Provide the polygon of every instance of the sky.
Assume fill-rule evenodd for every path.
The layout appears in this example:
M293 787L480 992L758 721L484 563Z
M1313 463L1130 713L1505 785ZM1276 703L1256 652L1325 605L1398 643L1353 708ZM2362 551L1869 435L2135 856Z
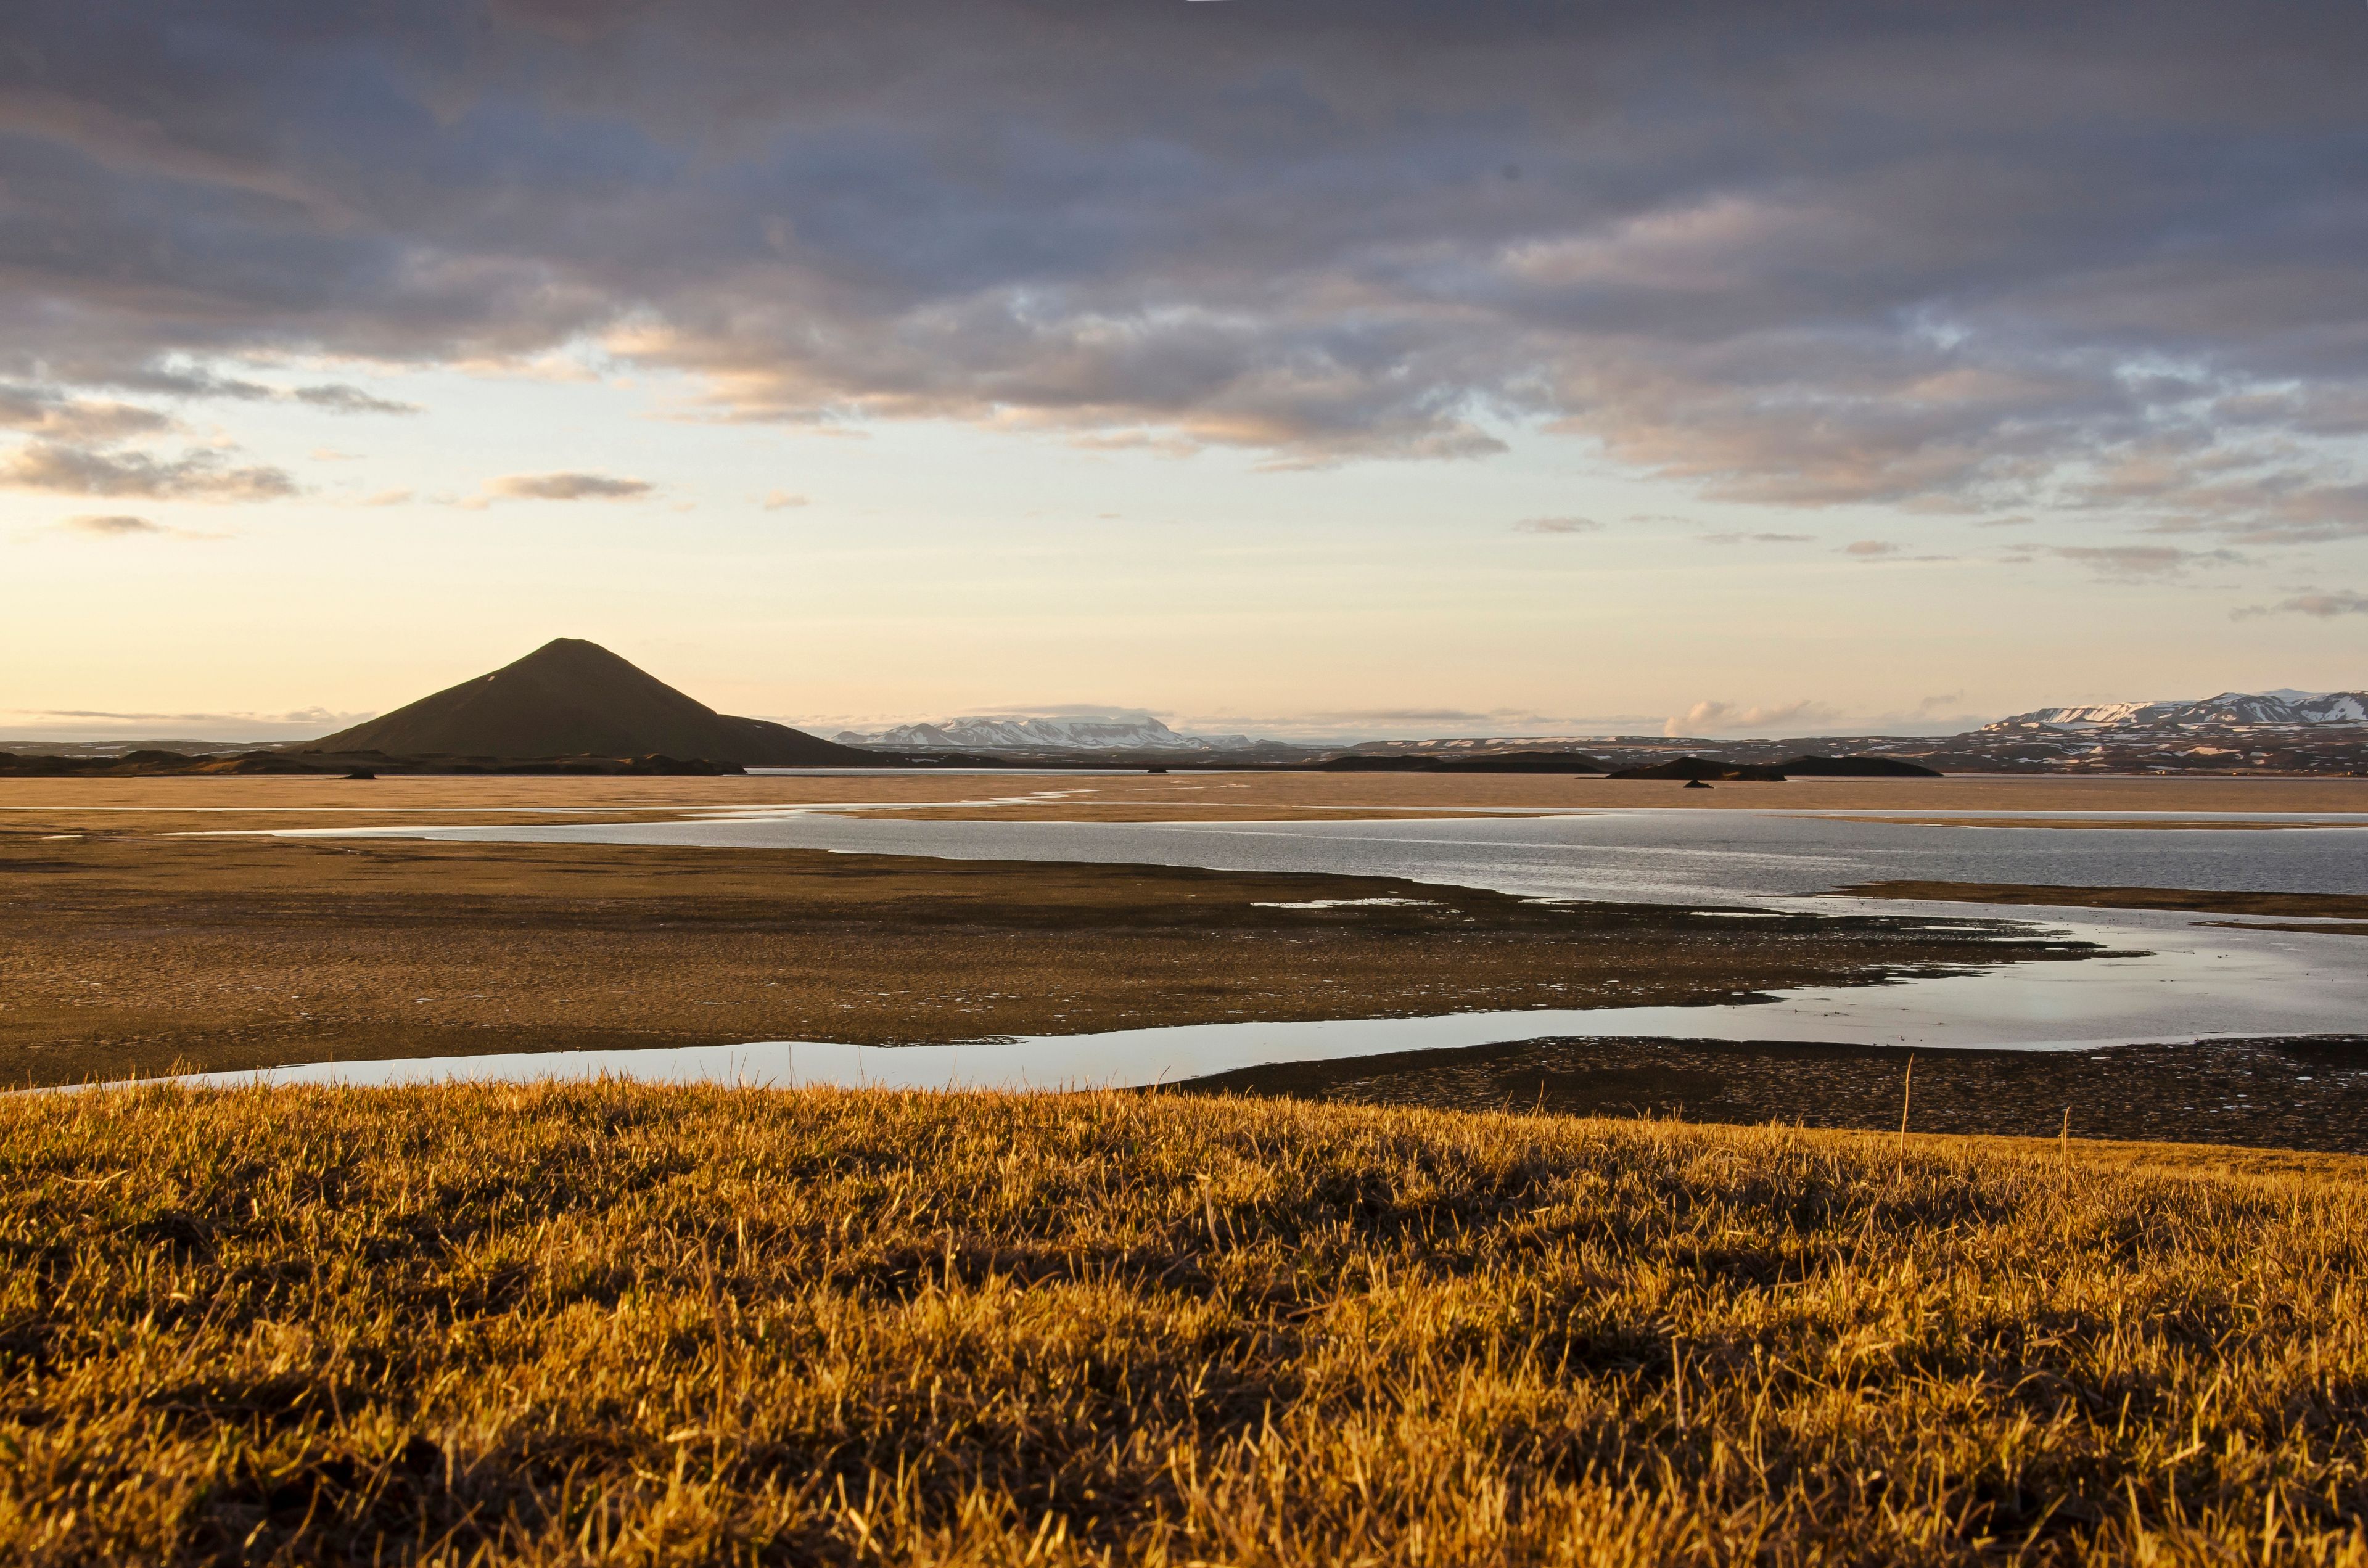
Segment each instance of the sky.
M2359 4L1596 4L1382 0L508 0L380 6L19 0L0 40L0 736L293 737L322 733L508 662L554 636L590 637L719 709L835 729L985 713L1150 712L1184 730L1310 738L1463 734L1942 733L2047 704L2368 686L2368 15Z

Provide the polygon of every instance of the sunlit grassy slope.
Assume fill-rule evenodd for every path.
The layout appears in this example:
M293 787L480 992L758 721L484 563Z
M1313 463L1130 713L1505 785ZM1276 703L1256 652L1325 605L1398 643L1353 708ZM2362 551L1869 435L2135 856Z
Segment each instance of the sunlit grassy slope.
M1468 1562L1934 1561L1966 1558L2360 1561L2368 1378L2368 1208L2351 1167L2184 1172L2092 1149L1917 1141L1749 1130L1141 1096L996 1097L573 1086L193 1094L160 1089L12 1097L0 1107L6 1270L0 1307L0 1556L11 1561L991 1562Z

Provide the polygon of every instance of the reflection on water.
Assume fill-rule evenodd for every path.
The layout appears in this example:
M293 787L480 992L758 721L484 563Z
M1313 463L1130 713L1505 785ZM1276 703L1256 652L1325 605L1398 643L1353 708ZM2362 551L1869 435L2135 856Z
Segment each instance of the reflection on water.
M271 1072L272 1081L375 1083L608 1074L664 1080L916 1086L1125 1086L1170 1082L1249 1066L1569 1035L2041 1049L2225 1037L2358 1033L2368 1019L2368 939L2204 924L2190 914L1982 907L1983 917L2024 917L2131 955L1917 978L1879 986L1803 989L1757 1004L1460 1014L1423 1018L1200 1025L948 1046L865 1047L823 1041L316 1064ZM537 842L671 844L1344 873L1484 887L1531 897L1746 903L1820 913L1962 914L1965 906L1811 897L1824 889L1863 881L1912 880L2368 893L2368 836L2351 829L2260 833L1929 827L1746 812L1636 811L1542 818L1246 824L1131 824L904 821L798 814L749 820L387 830L406 836ZM199 1081L247 1082L255 1075L233 1073Z
M2289 828L2274 832L1929 826L1740 810L1630 810L1517 818L1131 824L856 818L800 807L781 813L640 824L556 824L366 830L378 835L513 842L598 843L819 849L950 858L1162 864L1234 870L1315 872L1413 879L1536 896L1685 903L1757 903L1873 881L1940 881L2368 893L2368 833L2356 828ZM2144 813L2112 813L2114 821L2144 820Z
M1198 1025L933 1046L871 1047L823 1041L321 1063L270 1072L205 1074L202 1083L420 1083L453 1078L528 1079L602 1074L656 1081L922 1087L1105 1087L1171 1083L1245 1067L1567 1035L2053 1050L2222 1037L2355 1033L2368 1015L2368 983L2355 937L2316 937L2265 930L2201 927L2183 915L2053 923L2068 937L2111 944L2148 943L2146 953L1907 979L1878 986L1801 988L1757 1004L1465 1013L1418 1018Z

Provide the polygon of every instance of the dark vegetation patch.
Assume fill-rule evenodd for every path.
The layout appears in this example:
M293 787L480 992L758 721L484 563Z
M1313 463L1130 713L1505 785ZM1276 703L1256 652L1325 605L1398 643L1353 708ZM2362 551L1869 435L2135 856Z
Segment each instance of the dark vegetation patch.
M1193 1090L1463 1110L1517 1108L1565 1114L1666 1118L1731 1124L1778 1122L1828 1129L1896 1130L1906 1098L1914 1131L2027 1137L2055 1137L2067 1124L2079 1138L2226 1144L2368 1154L2368 1037L2322 1037L2298 1040L2218 1040L2073 1051L1922 1050L1850 1045L1611 1038L1552 1039L1247 1069L1179 1085Z

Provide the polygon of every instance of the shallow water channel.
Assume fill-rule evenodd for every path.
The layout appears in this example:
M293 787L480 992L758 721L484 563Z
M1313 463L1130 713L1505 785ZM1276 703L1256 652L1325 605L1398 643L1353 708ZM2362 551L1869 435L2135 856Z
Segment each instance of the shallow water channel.
M1137 1086L1260 1065L1568 1036L2064 1050L2205 1039L2368 1033L2368 937L2273 930L2274 924L2183 913L2044 909L1820 897L1825 889L1873 881L1917 880L2368 894L2368 817L2358 827L2248 830L2146 827L2138 814L2100 812L2098 829L1906 825L1800 812L1655 810L1425 820L1141 824L915 820L836 815L847 806L735 809L688 822L303 830L307 835L819 849L967 858L1140 863L1372 876L1484 888L1531 897L1672 903L1704 906L1703 919L1748 918L1750 909L2024 919L2124 955L1919 977L1875 986L1802 988L1755 1004L1471 1013L1362 1020L1197 1025L932 1046L866 1047L825 1041L316 1063L262 1074L279 1083L385 1083L610 1074L644 1080L981 1087ZM252 1082L244 1073L205 1075L199 1082Z

